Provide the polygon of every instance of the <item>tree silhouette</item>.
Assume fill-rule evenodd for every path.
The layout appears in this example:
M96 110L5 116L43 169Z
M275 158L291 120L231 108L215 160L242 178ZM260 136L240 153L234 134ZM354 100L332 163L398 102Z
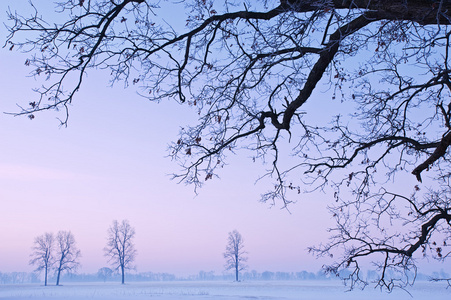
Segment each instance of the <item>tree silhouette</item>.
M66 113L60 122L67 125L69 113L68 104L76 102L76 94L89 70L99 68L110 69L112 82L122 81L135 87L142 96L154 101L170 98L190 106L200 114L195 126L184 126L169 152L183 169L173 177L198 187L214 177L225 166L228 155L244 148L252 151L252 160L271 161L264 176L272 177L274 183L261 200L287 205L300 198L300 193L320 190L328 193L337 203L330 208L335 222L330 241L310 250L321 256L333 256L335 261L327 270L340 275L344 269L350 270L349 280L354 284L368 284L360 275L360 260L370 257L378 267L379 276L375 284L389 289L411 283L410 272L416 273L414 255L432 257L442 261L450 256L451 220L449 147L451 143L450 48L451 0L308 0L258 1L244 4L240 1L184 1L160 7L152 1L138 0L97 1L65 0L56 6L64 21L60 23L48 22L38 12L38 1L32 1L37 13L26 17L9 12L10 35L5 45L11 49L21 49L31 54L25 62L35 76L46 80L36 99L15 114L33 117L41 110L63 109ZM184 24L176 13L180 11L180 4L187 13Z
M34 242L33 251L31 255L31 259L29 263L36 266L35 271L40 271L44 270L44 285L47 286L47 282L48 274L54 263L54 253L53 255L54 247L54 237L52 233L46 233L35 238Z
M105 253L105 256L109 257L109 261L114 268L121 271L121 281L123 285L125 282L125 270L129 269L133 269L132 263L134 260L136 255L136 251L134 247L133 239L135 234L134 228L130 226L129 222L127 220L123 220L120 224L117 220L114 220L112 226L108 230L107 245L104 249Z
M245 270L247 267L246 263L248 259L246 255L247 253L244 249L244 241L240 233L236 230L229 232L228 238L228 242L226 248L226 250L223 255L226 260L225 269L228 270L234 270L235 276L235 280L239 282L239 272Z
M81 251L77 249L75 239L73 234L69 231L58 231L56 238L56 253L55 257L57 278L56 285L59 285L60 281L60 276L63 271L74 271L80 266L79 259L81 256Z

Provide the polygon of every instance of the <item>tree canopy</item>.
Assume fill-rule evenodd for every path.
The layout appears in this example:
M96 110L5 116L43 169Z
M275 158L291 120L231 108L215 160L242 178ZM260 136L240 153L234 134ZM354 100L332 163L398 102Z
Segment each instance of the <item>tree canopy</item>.
M266 175L274 180L273 188L262 195L262 200L287 204L300 198L297 194L306 191L323 190L337 202L330 208L337 225L331 229L331 241L310 249L317 254L333 256L335 263L326 269L340 275L345 268L353 284L368 284L359 272L362 258L371 257L379 269L378 285L388 288L411 283L415 273L415 255L445 260L450 254L451 220L449 146L451 142L451 116L449 54L451 0L365 0L223 1L195 0L176 1L116 0L60 0L55 7L61 22L54 23L41 14L36 0L35 13L29 16L9 11L9 36L5 45L12 50L18 48L30 53L24 64L31 67L33 75L45 79L36 99L15 113L33 118L41 110L62 109L66 112L60 123L68 124L69 104L76 103L76 94L90 69L109 69L112 82L122 81L135 87L142 96L154 101L170 98L190 106L199 113L198 124L181 128L180 135L172 145L170 154L183 168L174 178L199 186L218 175L218 171L225 166L228 155L244 149L251 150L253 160L270 161Z

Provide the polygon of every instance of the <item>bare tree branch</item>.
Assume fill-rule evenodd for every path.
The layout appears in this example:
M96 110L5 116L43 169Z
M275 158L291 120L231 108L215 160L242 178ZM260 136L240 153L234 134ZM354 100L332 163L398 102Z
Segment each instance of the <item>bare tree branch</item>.
M415 277L416 268L414 257L420 253L442 261L449 256L448 246L451 233L449 226L450 200L451 87L449 63L451 1L447 0L329 0L292 0L256 2L244 9L240 1L185 1L164 5L182 5L185 15L165 20L165 8L146 0L103 0L81 1L65 0L57 4L58 13L66 21L56 25L40 15L37 1L30 1L35 13L27 17L8 12L9 37L4 47L20 49L29 55L24 64L32 68L31 74L44 84L37 89L38 97L13 114L35 118L42 110L63 109L62 125L68 124L69 104L73 104L88 71L96 69L109 70L112 83L123 81L126 86L134 86L140 95L152 101L171 99L192 107L199 114L198 123L182 128L176 141L170 145L170 157L179 163L181 169L174 177L197 188L217 176L227 163L227 156L249 149L253 161L261 160L268 168L260 177L271 177L273 185L262 196L263 201L275 203L280 199L283 207L298 200L302 192L323 191L337 202L330 210L336 221L329 242L310 249L320 256L334 255L335 262L327 269L350 280L352 286L369 284L362 275L362 260L371 256L380 273L375 285L389 289L410 284ZM120 226L116 221L110 231L106 253L119 268L133 261L135 252L131 241L130 257L121 259ZM410 188L395 187L395 192L384 187L406 177L419 180L412 195ZM127 237L132 239L135 231L130 227ZM184 17L186 21L184 29L178 21Z

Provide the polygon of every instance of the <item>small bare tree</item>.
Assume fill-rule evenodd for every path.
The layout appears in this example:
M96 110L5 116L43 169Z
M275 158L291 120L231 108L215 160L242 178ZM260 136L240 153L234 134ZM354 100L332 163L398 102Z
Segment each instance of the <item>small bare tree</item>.
M59 231L56 237L56 241L57 253L56 257L57 269L56 267L57 278L56 285L59 285L60 280L60 276L63 271L74 271L80 266L79 260L81 253L79 249L77 249L74 236L70 231Z
M101 278L105 283L106 281L106 280L112 276L113 272L113 270L107 267L104 267L99 269L97 274L99 278Z
M46 233L42 235L37 237L36 237L34 242L34 246L32 247L33 251L31 255L31 259L29 263L31 265L35 265L36 267L35 271L40 271L44 270L45 275L45 286L47 286L47 281L48 273L51 268L53 264L54 237L52 233Z
M126 283L125 282L125 270L129 269L133 269L132 263L134 260L136 255L136 251L134 245L133 240L135 233L134 228L130 226L128 220L124 220L120 223L115 219L112 226L108 230L107 246L104 248L105 256L109 257L109 261L111 265L115 267L115 270L120 270L122 277L122 284Z
M239 282L239 272L246 269L247 267L246 263L248 259L246 255L247 253L244 249L244 241L240 233L236 230L229 232L228 241L225 252L223 255L226 260L225 269L228 270L234 269L235 273L235 280Z

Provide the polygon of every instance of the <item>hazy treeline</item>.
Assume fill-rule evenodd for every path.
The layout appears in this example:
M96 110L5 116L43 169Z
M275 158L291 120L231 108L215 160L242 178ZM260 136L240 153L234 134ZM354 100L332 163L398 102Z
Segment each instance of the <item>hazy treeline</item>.
M240 275L241 280L247 281L252 280L318 280L329 279L329 276L326 275L321 271L315 273L306 271L294 272L275 272L269 271L259 272L252 270L253 271L244 272ZM191 277L188 279L197 280L234 280L234 274L216 274L213 272L207 272L201 271L196 275Z
M219 281L223 280L230 281L234 281L234 274L217 274L213 271L200 271L198 274L186 276L178 276L168 273L164 273L144 272L127 274L128 282L159 281L194 281L198 280L213 281ZM258 272L254 270L248 272L244 272L241 276L242 281L265 280L334 280L339 279L333 276L325 275L321 270L315 273L307 271L293 272L274 272L270 271ZM66 274L62 275L63 282L115 282L120 281L121 274L116 272L107 277L103 276L99 273ZM0 284L13 284L36 283L43 283L38 273L17 272L0 273ZM417 274L416 280L429 280L434 277L450 277L443 270L439 272L434 272L430 275L426 275L421 273ZM368 271L367 276L368 279L375 277L374 271ZM49 280L54 280L55 275L49 277Z
M0 284L12 284L33 283L40 283L41 281L39 276L40 275L36 273L22 272L14 272L4 273L0 272Z
M136 282L143 281L172 281L181 280L185 281L192 280L228 280L233 281L235 275L229 273L217 274L213 271L200 271L198 274L186 276L178 276L168 273L159 273L149 272L131 273L127 274L128 281L132 281ZM252 280L322 280L330 278L320 271L316 273L304 271L298 272L272 272L270 271L258 272L254 270L242 273L241 280L249 281ZM62 275L63 282L88 282L103 281L105 282L120 281L121 274L116 272L106 277L99 273L79 273L81 274L70 273ZM13 272L11 273L0 273L1 283L6 284L31 283L37 283L41 282L39 273ZM49 277L49 281L54 281L55 275Z

